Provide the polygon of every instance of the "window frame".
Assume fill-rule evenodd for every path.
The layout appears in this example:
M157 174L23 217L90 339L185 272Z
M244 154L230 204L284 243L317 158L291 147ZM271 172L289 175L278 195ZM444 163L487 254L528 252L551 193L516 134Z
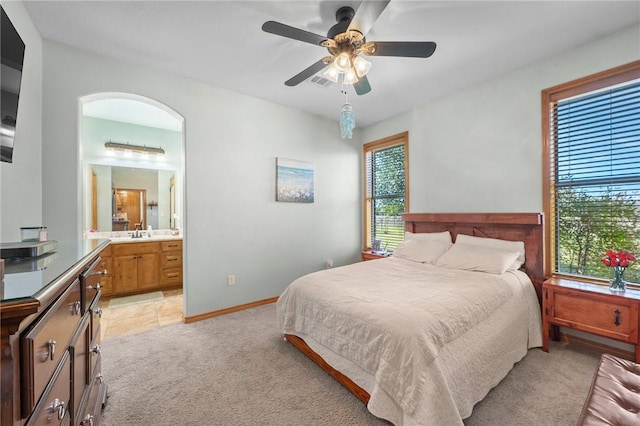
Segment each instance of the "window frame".
M545 249L544 270L545 277L561 277L601 284L606 284L607 280L584 276L564 274L556 271L556 255L557 249L554 236L556 218L555 211L552 207L555 190L555 180L551 173L552 168L551 161L551 147L554 142L551 137L551 115L552 105L559 101L572 97L579 96L598 90L635 80L640 78L640 61L635 61L630 63L545 89L541 91L542 148L543 210L545 218L544 225L544 245Z
M408 130L382 139L367 143L363 145L362 162L363 196L363 231L364 239L363 250L371 250L371 220L372 198L367 197L367 163L366 158L368 153L401 145L404 145L404 153L405 193L404 198L405 202L404 204L405 212L409 212L409 139Z

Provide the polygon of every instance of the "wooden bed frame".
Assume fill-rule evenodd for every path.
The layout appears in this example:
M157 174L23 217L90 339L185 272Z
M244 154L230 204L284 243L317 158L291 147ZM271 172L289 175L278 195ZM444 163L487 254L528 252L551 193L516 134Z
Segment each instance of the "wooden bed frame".
M420 233L450 231L454 242L458 234L463 234L481 237L495 238L514 241L525 241L525 260L524 269L532 281L540 300L542 282L544 281L544 250L543 213L406 213L402 215L405 223L405 231ZM362 401L367 404L370 398L369 393L357 385L347 376L336 370L306 344L303 339L293 335L285 334L285 339L308 357Z

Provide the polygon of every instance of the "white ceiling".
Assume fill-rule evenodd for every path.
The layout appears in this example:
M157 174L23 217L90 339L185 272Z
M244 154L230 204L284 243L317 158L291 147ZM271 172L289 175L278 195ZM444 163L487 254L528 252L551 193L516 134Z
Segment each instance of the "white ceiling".
M335 10L348 4L356 9L361 1L25 1L24 5L43 38L207 83L336 120L344 100L339 84L325 88L303 83L295 87L284 86L285 81L327 54L324 48L262 32L261 27L265 21L273 20L322 35L335 23ZM437 49L429 59L385 57L369 57L373 66L368 76L373 90L368 94L358 97L350 87L349 101L353 105L358 126L370 125L473 84L541 60L640 22L640 1L412 1L392 0L366 37L370 41L436 41Z

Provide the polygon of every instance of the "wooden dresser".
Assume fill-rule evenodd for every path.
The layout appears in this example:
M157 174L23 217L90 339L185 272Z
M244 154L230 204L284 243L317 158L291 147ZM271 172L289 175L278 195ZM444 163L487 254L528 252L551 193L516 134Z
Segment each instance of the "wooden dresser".
M551 278L544 282L542 288L543 342L543 350L548 352L550 332L555 339L558 334L558 325L627 343L635 346L635 362L640 362L639 310L640 304L640 291L629 289L623 293L612 293L607 286L557 278Z
M108 387L104 381L101 370L100 305L101 292L99 282L104 273L100 266L99 253L109 244L108 240L59 241L56 251L33 259L5 261L5 274L0 293L1 336L2 340L1 381L2 408L0 417L2 426L31 425L99 425Z

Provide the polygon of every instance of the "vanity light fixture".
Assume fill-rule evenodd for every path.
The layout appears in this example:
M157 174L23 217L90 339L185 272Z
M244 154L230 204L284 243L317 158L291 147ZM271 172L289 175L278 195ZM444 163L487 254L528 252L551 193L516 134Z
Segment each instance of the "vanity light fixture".
M151 147L146 146L132 145L128 143L121 143L109 141L105 143L105 148L112 151L115 150L123 151L126 153L131 153L136 152L144 155L151 154L155 154L160 156L164 155L165 151L161 148Z

